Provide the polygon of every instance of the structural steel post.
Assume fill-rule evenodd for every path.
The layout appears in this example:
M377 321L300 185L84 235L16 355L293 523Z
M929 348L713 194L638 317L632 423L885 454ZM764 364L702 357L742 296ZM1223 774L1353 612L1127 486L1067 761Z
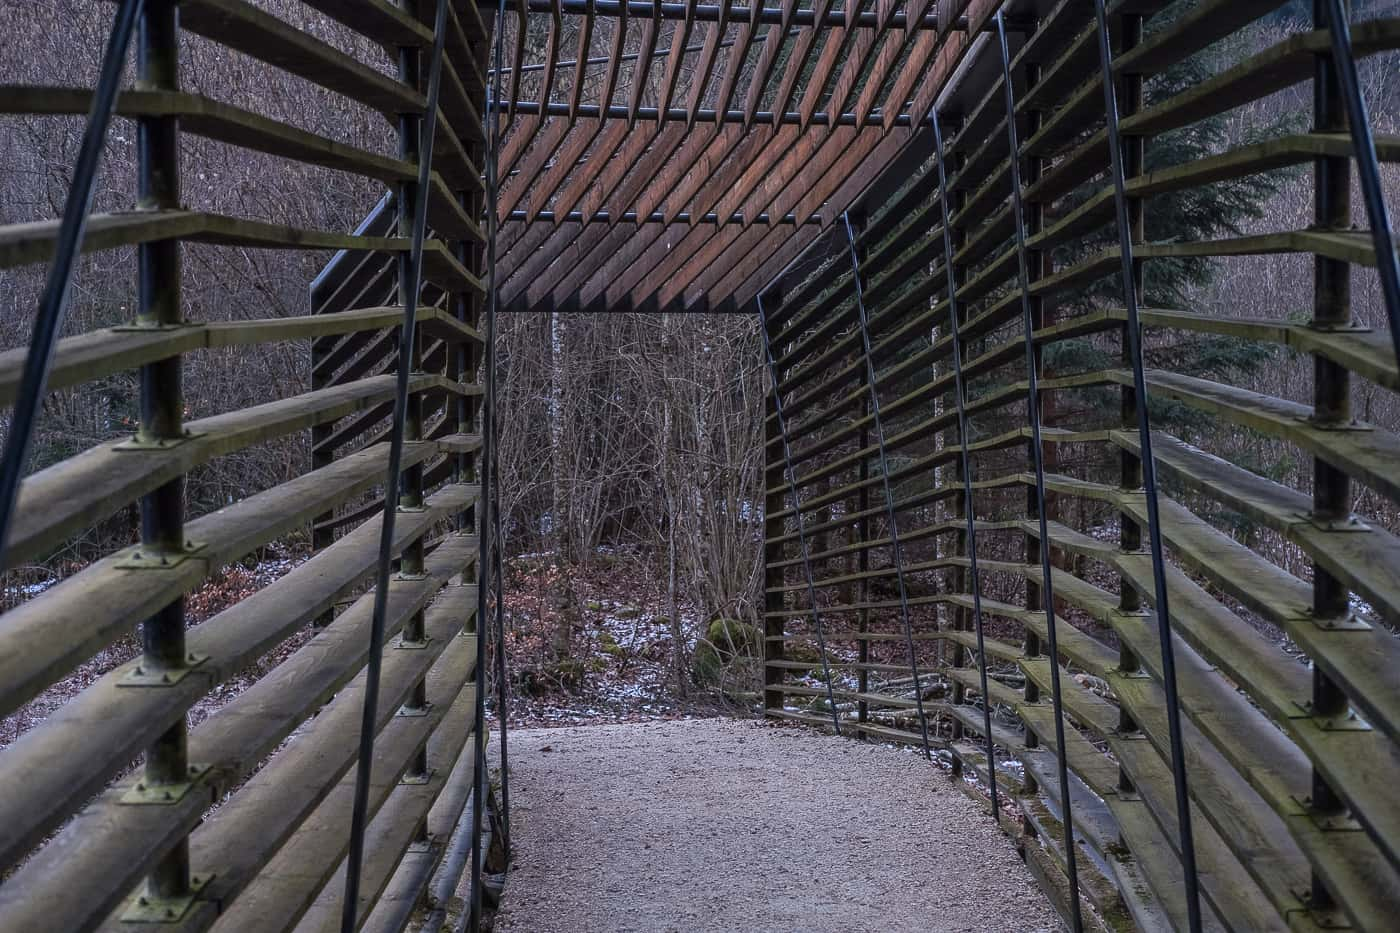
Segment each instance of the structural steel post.
M484 664L490 589L490 569L499 566L499 557L493 564L490 548L500 546L493 532L495 461L495 327L499 296L497 253L499 190L498 164L500 149L499 113L488 106L490 117L486 133L489 152L486 171L487 212L487 283L485 345L483 351L485 394L478 411L482 445L479 475L481 486L480 507L477 511L479 554L476 577L478 596L475 630L477 649L474 747L475 751L474 778L471 807L472 837L468 923L471 933L481 930L483 907L483 821L485 813L484 799L488 784L485 755ZM501 91L505 0L499 0L494 25L494 78L489 90L488 103L499 100Z
M397 231L399 236L412 239L419 220L415 215L420 203L417 178L401 181L397 193ZM400 159L416 165L425 157L421 143L422 119L416 113L398 114L398 145ZM402 308L415 307L420 299L421 280L413 274L411 253L401 251L397 257L398 302ZM397 48L399 80L416 92L423 91L423 61L417 46L401 46ZM423 507L423 466L418 462L405 471L397 508L401 511L421 511ZM424 573L424 540L420 535L405 547L398 562L400 579L421 579ZM400 635L398 650L414 650L426 645L424 610L420 609L411 616ZM423 400L420 394L411 394L407 400L407 417L403 425L404 441L417 441L423 438ZM419 374L422 368L422 337L415 327L411 342L408 346L409 360L398 360L398 367L408 366L412 373ZM427 745L417 751L403 780L407 783L427 781ZM405 712L410 715L421 715L427 712L426 675L415 684ZM427 838L425 825L419 828L421 842ZM401 0L407 10L409 0Z
M137 122L139 207L145 211L180 209L179 126L176 117L144 117ZM184 442L181 357L175 355L140 368L140 424L136 445L158 448ZM173 239L138 246L138 326L155 328L177 326L182 322L180 244ZM179 24L177 0L148 0L143 10L137 46L137 76L141 86L168 91L179 90ZM163 561L178 560L187 550L184 529L184 475L143 496L140 507L142 552ZM185 641L185 599L182 595L142 624L143 674L173 681L190 664ZM146 751L144 780L148 787L175 787L190 781L187 717L183 716ZM156 865L147 880L148 898L154 902L174 902L190 896L189 840L181 839Z
M1351 268L1348 262L1318 255L1314 257L1314 293L1311 326L1321 331L1345 330L1353 326ZM1317 229L1344 231L1351 229L1351 158L1322 156L1314 160L1314 223ZM1333 431L1354 430L1350 371L1319 352L1314 355L1313 423ZM1345 528L1352 518L1352 492L1350 475L1316 455L1313 460L1312 522L1322 528ZM1315 55L1313 81L1313 131L1320 133L1348 133L1348 113L1331 51ZM1312 563L1313 622L1324 627L1345 623L1351 613L1349 587L1316 558ZM1316 662L1312 666L1312 694L1309 712L1317 722L1345 718L1350 707L1346 693ZM1345 816L1346 806L1319 769L1314 764L1308 808L1315 818L1325 819ZM1325 912L1336 906L1331 893L1314 870L1309 901L1311 910ZM1314 28L1333 28L1328 0L1313 0Z

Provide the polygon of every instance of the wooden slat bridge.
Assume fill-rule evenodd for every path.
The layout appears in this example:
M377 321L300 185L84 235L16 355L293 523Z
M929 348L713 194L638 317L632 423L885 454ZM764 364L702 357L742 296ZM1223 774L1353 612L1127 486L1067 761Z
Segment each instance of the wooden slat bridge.
M633 311L756 314L771 379L765 441L763 709L767 716L923 750L976 795L996 790L997 816L1068 925L1098 929L1389 930L1400 916L1400 421L1393 250L1373 199L1353 208L1352 183L1396 182L1398 101L1387 83L1362 131L1346 79L1400 62L1400 9L1361 2L1340 30L1327 0L1298 16L1284 0L791 0L699 3L652 0L122 0L137 19L135 64L110 109L137 126L140 167L128 210L90 215L77 249L132 257L137 284L129 322L0 354L0 402L16 406L8 443L42 394L138 373L139 425L25 476L8 515L3 567L40 562L119 511L140 512L140 537L0 615L0 713L10 715L137 630L140 647L0 751L0 930L439 930L462 877L471 893L461 926L478 928L508 856L508 803L490 774L486 695L504 687L498 605L493 336L496 313ZM355 231L309 229L192 207L181 196L183 135L368 181L384 193ZM394 151L182 89L180 48L186 33L365 111ZM244 308L219 321L186 318L180 258L198 250L311 250L328 257L300 316ZM308 390L187 419L182 358L278 346L307 354ZM220 458L301 437L307 468L206 514L186 515L185 477ZM315 555L227 609L187 627L186 596L265 545L308 529ZM1313 288L1250 317L1161 282L1215 268L1267 295L1279 261L1304 266ZM103 110L102 87L0 86L0 114L65 120ZM0 227L0 268L66 263L71 219ZM1269 185L1307 186L1309 217L1202 220L1229 190L1266 191ZM192 707L275 650L286 658L194 726ZM1195 347L1273 361L1233 379L1185 359ZM1278 364L1312 371L1307 391L1286 397L1266 372ZM1301 480L1239 455L1247 448L1302 464ZM1229 134L1269 104L1287 118Z

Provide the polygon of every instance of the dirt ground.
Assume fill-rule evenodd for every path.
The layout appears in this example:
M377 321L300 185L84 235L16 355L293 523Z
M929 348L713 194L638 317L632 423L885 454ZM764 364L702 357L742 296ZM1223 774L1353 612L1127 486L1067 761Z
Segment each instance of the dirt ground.
M1060 924L1009 841L941 771L909 752L750 720L698 719L511 731L513 860L496 929L508 933L589 933L593 931L797 931L823 933L871 931L1056 930Z

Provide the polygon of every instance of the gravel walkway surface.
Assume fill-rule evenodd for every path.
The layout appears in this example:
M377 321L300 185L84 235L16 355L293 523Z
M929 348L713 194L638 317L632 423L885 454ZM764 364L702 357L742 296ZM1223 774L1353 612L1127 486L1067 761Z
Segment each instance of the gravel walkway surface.
M801 931L805 933L876 931L1023 931L1060 929L1057 919L1008 840L941 771L906 751L757 722L713 719L523 730L510 733L514 857L496 929L508 933L608 933L616 931Z

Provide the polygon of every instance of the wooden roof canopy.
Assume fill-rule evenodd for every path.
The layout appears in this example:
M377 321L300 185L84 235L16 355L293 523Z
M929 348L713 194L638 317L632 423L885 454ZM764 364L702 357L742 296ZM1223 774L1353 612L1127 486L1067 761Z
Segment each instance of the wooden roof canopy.
M762 286L828 228L908 148L936 99L1000 4L994 0L780 0L771 6L606 0L512 0L514 15L507 14L500 111L501 308L514 311L744 310Z

